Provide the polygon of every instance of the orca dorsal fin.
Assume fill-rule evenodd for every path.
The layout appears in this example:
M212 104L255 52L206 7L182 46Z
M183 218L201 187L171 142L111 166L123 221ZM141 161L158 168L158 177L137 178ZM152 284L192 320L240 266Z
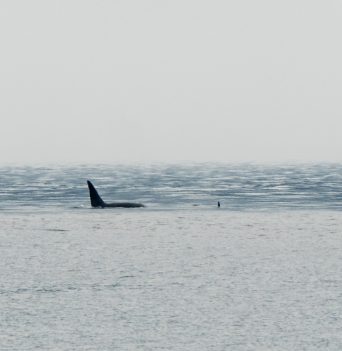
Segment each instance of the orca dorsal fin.
M92 183L88 180L87 181L88 186L91 204L92 207L105 207L105 203L100 196Z

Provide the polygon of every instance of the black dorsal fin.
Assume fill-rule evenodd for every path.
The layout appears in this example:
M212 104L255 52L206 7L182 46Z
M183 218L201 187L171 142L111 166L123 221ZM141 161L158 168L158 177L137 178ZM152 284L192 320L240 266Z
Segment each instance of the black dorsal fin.
M92 208L93 207L105 207L105 203L100 196L95 188L92 183L88 180L87 183L88 184L90 199Z

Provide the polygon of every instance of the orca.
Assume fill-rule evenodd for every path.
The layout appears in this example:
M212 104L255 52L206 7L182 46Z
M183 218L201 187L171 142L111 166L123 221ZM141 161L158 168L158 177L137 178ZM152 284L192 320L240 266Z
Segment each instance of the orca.
M122 202L108 203L104 202L100 196L92 183L88 180L87 181L91 204L92 207L101 208L112 207L133 208L141 207L145 207L144 205L140 203Z

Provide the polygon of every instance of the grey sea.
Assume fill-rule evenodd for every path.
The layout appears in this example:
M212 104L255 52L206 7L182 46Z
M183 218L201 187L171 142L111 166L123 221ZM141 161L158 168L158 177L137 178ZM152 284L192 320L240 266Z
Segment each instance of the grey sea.
M18 167L2 166L0 173L0 350L83 350L231 350L235 351L320 350L342 350L342 164L273 165L237 164L153 164L132 166L124 165ZM128 209L111 208L91 209L86 182L87 178L92 181L105 201L129 201L145 203L146 208Z

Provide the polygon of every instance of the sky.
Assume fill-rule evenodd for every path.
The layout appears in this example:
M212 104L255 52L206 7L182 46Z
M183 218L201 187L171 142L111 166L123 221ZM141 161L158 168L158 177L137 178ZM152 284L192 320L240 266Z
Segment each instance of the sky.
M75 163L219 162L342 162L342 1L290 0L285 1L263 0L171 0L32 0L0 1L0 102L0 164Z

